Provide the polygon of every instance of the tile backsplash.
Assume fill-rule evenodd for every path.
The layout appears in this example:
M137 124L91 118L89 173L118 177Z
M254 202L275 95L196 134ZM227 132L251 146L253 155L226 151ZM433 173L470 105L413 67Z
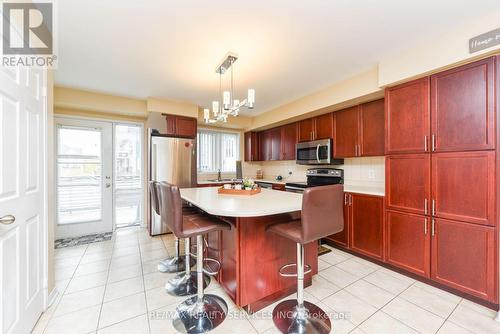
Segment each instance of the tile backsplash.
M344 165L328 166L329 167L339 168L344 170L344 180L345 184L350 186L375 188L384 190L385 186L385 158L383 157L370 157L350 158L344 159ZM306 170L315 166L298 165L293 161L266 161L262 162L242 162L243 177L255 178L257 169L261 169L263 172L264 179L274 179L278 175L282 176L284 182L298 182L306 180ZM198 180L204 180L216 178L217 174L198 174ZM222 177L235 177L234 173L223 173Z

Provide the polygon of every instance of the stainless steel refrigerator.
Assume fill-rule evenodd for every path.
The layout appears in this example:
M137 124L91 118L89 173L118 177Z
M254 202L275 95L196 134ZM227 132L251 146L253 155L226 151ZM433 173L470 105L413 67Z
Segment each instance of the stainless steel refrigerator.
M196 165L196 141L193 139L175 138L153 133L149 129L149 164L148 168L149 172L149 180L160 181L165 181L178 186L181 188L195 187L197 182ZM162 224L160 217L151 208L151 200L149 200L149 207L148 221L149 231L151 236L163 234L170 232L168 228Z

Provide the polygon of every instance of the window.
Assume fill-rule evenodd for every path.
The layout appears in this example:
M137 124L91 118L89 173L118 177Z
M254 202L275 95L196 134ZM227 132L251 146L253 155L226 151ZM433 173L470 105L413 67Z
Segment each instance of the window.
M236 172L236 162L239 158L239 134L232 132L222 132L210 130L200 129L199 128L197 136L197 166L198 172L217 172L219 169L223 172Z

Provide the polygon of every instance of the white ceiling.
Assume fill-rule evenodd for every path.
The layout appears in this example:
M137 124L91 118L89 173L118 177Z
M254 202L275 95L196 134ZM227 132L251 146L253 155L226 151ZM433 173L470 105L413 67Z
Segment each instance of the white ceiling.
M450 30L470 20L476 20L494 10L499 10L499 0L416 0L412 1L390 0L266 0L231 1L157 0L66 0L58 2L59 65L54 80L59 85L139 98L156 97L187 101L208 107L217 94L219 80L214 68L229 50L239 55L235 67L235 81L239 97L244 97L247 88L256 88L257 107L246 115L254 115L298 98L373 67L386 56L427 39L431 40L434 34Z

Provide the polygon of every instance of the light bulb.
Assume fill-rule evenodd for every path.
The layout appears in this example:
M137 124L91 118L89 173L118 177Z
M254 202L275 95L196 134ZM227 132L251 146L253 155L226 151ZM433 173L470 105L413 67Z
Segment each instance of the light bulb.
M209 122L210 114L210 110L207 108L205 108L204 111L204 119L207 124Z
M213 101L212 104L212 109L214 116L217 116L219 112L219 102L217 101Z
M230 109L230 107L231 95L229 91L224 91L223 94L223 108L226 110Z
M255 90L253 89L248 89L248 93L247 97L248 105L249 108L253 108L255 103Z

